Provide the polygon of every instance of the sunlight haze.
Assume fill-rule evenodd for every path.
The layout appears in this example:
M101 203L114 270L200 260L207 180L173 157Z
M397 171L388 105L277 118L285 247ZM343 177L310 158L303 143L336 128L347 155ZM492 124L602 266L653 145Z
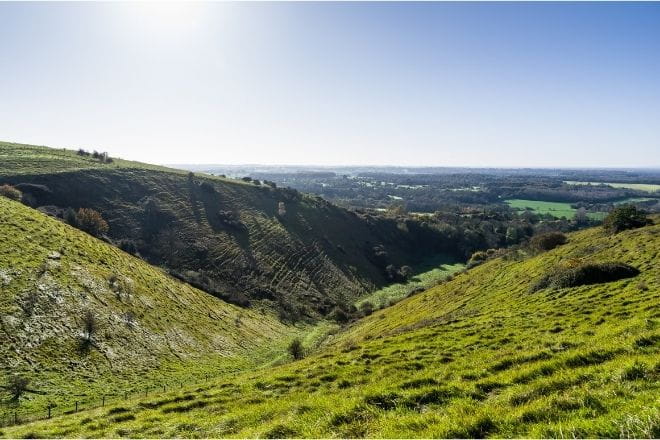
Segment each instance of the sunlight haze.
M0 139L69 148L99 149L118 157L158 163L361 164L459 166L660 166L660 26L659 3L560 4L418 3L85 3L2 3L0 9L4 24L0 31Z

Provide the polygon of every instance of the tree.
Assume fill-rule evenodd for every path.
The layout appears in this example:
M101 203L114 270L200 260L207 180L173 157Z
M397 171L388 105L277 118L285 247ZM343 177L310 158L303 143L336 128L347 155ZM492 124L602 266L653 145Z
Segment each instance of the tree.
M87 310L83 315L83 338L86 342L91 343L93 337L98 327L97 320L95 314L91 310Z
M588 223L589 220L587 214L585 207L581 207L576 210L574 217L574 220L577 224L582 225Z
M20 201L22 195L21 191L8 184L5 184L0 186L0 195L13 200Z
M642 227L652 223L652 221L646 217L646 212L638 209L633 205L628 204L627 204L614 208L603 221L603 226L606 231L613 234L626 230Z
M360 304L359 308L361 312L364 316L368 316L372 314L374 309L374 307L372 303L368 301L364 301L364 302Z
M109 228L107 223L98 211L88 208L79 208L77 215L77 219L79 227L90 234L95 236L99 236L107 232Z
M76 212L73 208L69 207L65 211L63 215L63 218L66 223L72 226L77 228L79 226L78 221L77 213Z
M23 394L28 391L29 379L19 375L11 375L5 388L11 396L11 400L18 401Z
M304 356L304 348L300 339L301 338L296 338L289 344L288 349L288 351L294 359L298 360L303 358Z
M392 264L390 264L386 266L385 271L386 276L388 280L392 281L396 281L397 280L399 276L399 272L396 267Z
M413 269L409 266L405 265L401 267L399 271L401 276L403 280L408 281L413 275Z

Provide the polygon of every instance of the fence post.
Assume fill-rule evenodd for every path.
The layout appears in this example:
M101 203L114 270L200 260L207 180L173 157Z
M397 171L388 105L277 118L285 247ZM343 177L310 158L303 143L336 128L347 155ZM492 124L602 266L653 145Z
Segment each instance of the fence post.
M78 401L75 401L75 411L77 414L78 410Z
M18 420L17 411L14 411L14 424L18 424Z
M48 419L52 418L51 417L51 405L48 405Z
M103 395L102 398L102 407L106 406L105 405L105 395Z
M163 384L163 392L166 392L166 386L167 385Z

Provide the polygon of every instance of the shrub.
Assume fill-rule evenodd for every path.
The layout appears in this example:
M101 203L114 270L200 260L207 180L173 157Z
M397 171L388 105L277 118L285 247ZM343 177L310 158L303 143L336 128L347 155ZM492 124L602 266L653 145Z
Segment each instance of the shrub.
M567 239L563 233L559 232L550 232L538 235L532 237L530 242L530 246L534 249L540 251L548 251L566 243Z
M360 304L359 308L361 312L364 316L368 316L372 314L374 310L374 307L372 303L368 301L365 301Z
M612 262L607 263L589 264L583 264L572 267L559 267L552 270L531 286L533 292L548 287L559 288L574 287L584 285L603 283L614 281L635 276L639 274L639 270L624 263Z
M79 228L95 236L99 236L107 232L109 228L107 223L98 211L88 208L80 208L76 216Z
M21 191L8 184L5 184L0 186L0 195L13 200L20 201L22 196L22 195Z
M78 223L78 219L76 211L72 208L70 207L65 210L65 211L63 215L63 218L66 223L72 226L77 228L79 226Z
M9 379L7 384L5 387L6 391L10 394L11 400L15 401L19 400L22 395L27 391L28 391L29 379L19 375L12 375Z
M347 312L342 308L338 306L336 306L331 312L328 316L335 321L339 323L347 323L351 318L351 317L348 312Z
M478 265L486 261L489 257L488 253L483 251L476 251L478 252L474 252L468 261L468 267L473 267Z
M401 278L407 281L408 280L413 276L413 270L410 266L404 265L399 270Z
M300 339L301 338L296 338L289 344L288 349L288 351L294 359L298 360L303 358L304 356L304 348Z
M123 239L119 241L118 246L121 249L125 252L135 255L138 253L138 249L137 245L135 241L130 239Z
M603 226L606 231L613 234L626 230L642 227L652 223L652 221L646 217L646 212L638 209L633 205L627 204L614 208L603 221Z
M98 327L96 315L90 310L87 310L83 315L83 339L88 342L92 342L91 341Z

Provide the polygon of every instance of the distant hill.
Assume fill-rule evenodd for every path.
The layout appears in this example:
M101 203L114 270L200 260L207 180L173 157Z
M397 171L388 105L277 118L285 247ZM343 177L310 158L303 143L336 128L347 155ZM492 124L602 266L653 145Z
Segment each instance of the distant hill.
M274 305L286 319L316 318L330 312L336 304L350 303L359 296L387 283L385 268L391 264L397 267L418 262L427 256L446 250L447 244L436 231L418 222L364 216L337 207L320 198L302 194L292 189L272 187L261 182L247 182L191 173L117 159L108 164L72 151L16 144L0 143L0 183L11 183L29 195L32 205L49 214L61 217L66 208L92 208L100 212L110 225L108 236L115 244L123 243L127 249L137 249L140 256L150 263L164 267L177 277L226 300L243 305L263 299Z
M293 332L270 314L239 308L189 286L136 258L85 233L19 203L0 196L0 386L5 386L13 375L20 375L30 379L30 388L40 393L27 393L20 406L25 411L45 405L46 399L55 404L107 393L144 388L160 381L189 380L254 364L256 352L278 344ZM91 335L87 324L91 318L93 326ZM7 396L0 389L1 404ZM0 407L0 415L7 408Z
M452 438L513 437L659 437L660 349L660 270L657 263L660 250L660 224L608 235L599 227L570 234L568 243L536 257L513 252L480 265L436 287L377 312L338 334L330 344L303 360L218 381L201 388L125 402L117 406L15 428L2 429L5 436L164 437L448 437ZM599 279L574 277L567 280L575 287L539 287L538 281L550 273L607 262L626 264L634 268L621 280L579 285ZM114 418L118 411L127 417Z

